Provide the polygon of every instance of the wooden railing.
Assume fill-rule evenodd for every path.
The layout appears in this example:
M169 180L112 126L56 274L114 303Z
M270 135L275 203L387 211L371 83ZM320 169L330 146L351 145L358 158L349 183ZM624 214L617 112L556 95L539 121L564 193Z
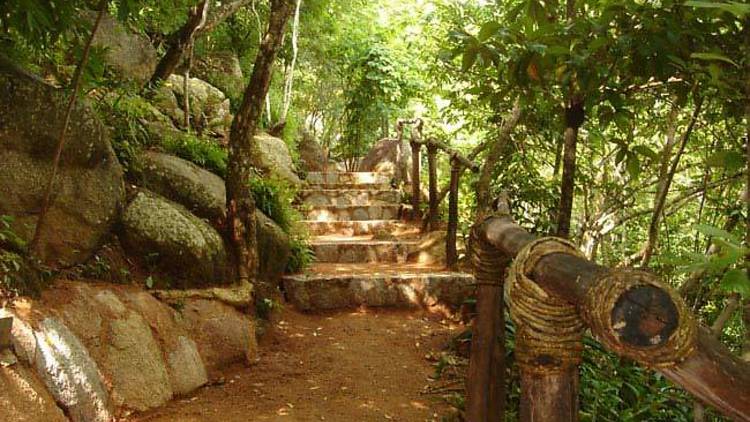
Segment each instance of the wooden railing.
M451 269L455 270L458 262L457 246L458 216L458 191L462 169L467 168L475 172L479 171L478 165L444 143L432 138L423 139L422 132L424 123L421 119L400 119L397 123L397 136L399 149L403 141L403 131L405 125L413 125L410 137L411 157L412 166L411 171L411 220L422 220L423 224L422 230L438 230L438 210L441 197L438 191L437 168L437 152L442 151L449 157L451 168L451 175L449 185L449 193L448 218L446 238L446 265ZM428 156L428 174L429 206L427 215L422 216L421 209L421 150L425 146Z
M516 358L521 376L520 421L571 422L578 419L578 373L583 333L585 328L609 350L655 370L682 387L704 403L712 406L733 420L750 421L750 364L733 355L699 324L678 294L652 274L642 271L606 268L584 258L574 245L557 238L537 239L512 221L505 208L492 215L481 218L472 230L472 250L478 287L477 306L467 387L466 419L471 422L499 422L503 419L504 396L503 291L511 293L506 299L516 326Z

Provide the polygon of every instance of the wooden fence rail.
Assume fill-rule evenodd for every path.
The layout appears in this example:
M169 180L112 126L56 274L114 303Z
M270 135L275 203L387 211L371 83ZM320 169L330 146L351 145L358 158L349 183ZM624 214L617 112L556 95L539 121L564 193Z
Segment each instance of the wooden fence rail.
M608 349L658 371L706 404L711 405L728 417L740 421L750 421L750 365L732 354L698 323L676 292L648 272L605 268L584 258L562 240L550 238L537 239L517 225L508 216L491 216L476 226L480 244L489 247L509 260L514 259L505 288L511 313L517 324L516 355L522 378L521 421L575 421L578 416L578 388L577 369L580 359L582 329L586 327ZM499 421L499 415L491 413L480 398L472 397L474 391L488 391L490 387L472 385L471 368L466 409L471 422ZM498 309L480 310L496 317ZM484 383L505 381L482 379ZM489 318L480 314L478 319Z

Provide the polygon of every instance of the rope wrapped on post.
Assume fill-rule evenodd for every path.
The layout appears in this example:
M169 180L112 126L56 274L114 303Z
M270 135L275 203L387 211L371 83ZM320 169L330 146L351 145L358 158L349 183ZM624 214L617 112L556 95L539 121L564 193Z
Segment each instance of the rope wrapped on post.
M529 243L519 252L511 266L505 284L505 298L509 306L511 318L516 325L516 359L522 369L542 373L564 371L581 363L583 324L576 306L564 300L549 294L529 277L531 271L540 259L549 254L560 253L582 256L575 245L564 239L549 237L538 239Z
M608 273L599 278L586 292L581 310L581 314L593 333L597 333L597 339L611 350L652 367L665 367L674 365L685 359L695 349L697 325L687 306L677 292L664 285L653 275L644 271L630 270L622 270ZM652 315L646 318L631 318L635 315L648 313ZM632 324L633 320L639 321L638 325Z

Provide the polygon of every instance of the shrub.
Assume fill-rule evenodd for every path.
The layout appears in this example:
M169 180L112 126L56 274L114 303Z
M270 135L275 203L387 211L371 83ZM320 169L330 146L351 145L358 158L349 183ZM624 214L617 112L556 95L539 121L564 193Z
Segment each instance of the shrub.
M172 136L165 138L162 145L164 151L192 162L226 179L228 156L227 151L214 141L203 139L191 134L184 134Z

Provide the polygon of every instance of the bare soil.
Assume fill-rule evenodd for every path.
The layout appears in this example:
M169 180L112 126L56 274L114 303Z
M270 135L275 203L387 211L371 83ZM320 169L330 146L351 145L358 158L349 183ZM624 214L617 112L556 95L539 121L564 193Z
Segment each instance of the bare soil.
M228 368L220 374L219 382L200 389L190 397L174 400L166 406L144 414L130 416L131 422L265 421L436 421L453 418L454 411L440 396L424 393L436 384L430 378L435 372L433 359L463 327L443 319L441 315L399 310L352 310L334 313L302 314L290 309L286 309L276 315L268 333L261 342L259 362L251 367L239 365Z

